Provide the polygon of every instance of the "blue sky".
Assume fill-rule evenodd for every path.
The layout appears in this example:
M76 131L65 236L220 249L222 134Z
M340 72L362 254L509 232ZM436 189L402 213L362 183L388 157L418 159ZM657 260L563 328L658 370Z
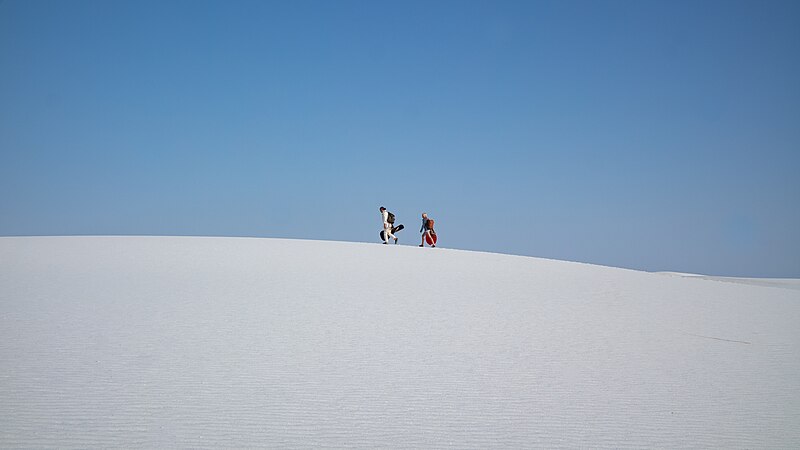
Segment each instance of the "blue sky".
M211 235L280 237L376 242L380 225L379 206L385 205L409 228L400 234L401 243L416 244L420 212L434 216L443 246L572 260L647 270L670 270L734 276L800 277L800 3L793 1L552 1L355 2L347 1L6 1L0 3L0 235Z

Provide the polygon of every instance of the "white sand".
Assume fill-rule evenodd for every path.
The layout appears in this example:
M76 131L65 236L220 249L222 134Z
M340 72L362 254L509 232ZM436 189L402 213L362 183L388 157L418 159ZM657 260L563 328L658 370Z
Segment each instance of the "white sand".
M743 278L729 277L711 276L695 274L689 274L673 272L658 272L659 274L671 276L676 276L691 277L715 281L754 285L754 286L775 287L789 289L800 290L800 279L774 278Z
M663 275L541 259L440 249L331 242L222 238L82 237L0 238L0 447L88 447L149 448L172 447L258 447L647 448L800 448L800 290Z

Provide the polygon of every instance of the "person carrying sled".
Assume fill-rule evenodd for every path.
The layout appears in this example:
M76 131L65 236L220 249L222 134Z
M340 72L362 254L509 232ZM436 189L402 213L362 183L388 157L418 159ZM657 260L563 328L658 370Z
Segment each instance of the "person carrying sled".
M433 219L428 219L427 213L422 213L422 225L420 231L422 234L422 239L421 244L418 246L423 248L426 241L426 238L430 238L430 242L433 242L430 247L436 247L435 242L435 236L436 234L433 226L434 224Z
M393 234L393 230L395 219L394 214L388 211L385 207L381 206L380 211L382 215L383 223L383 230L381 234L382 239L384 244L388 244L388 239L394 239L394 243L397 244L399 239Z

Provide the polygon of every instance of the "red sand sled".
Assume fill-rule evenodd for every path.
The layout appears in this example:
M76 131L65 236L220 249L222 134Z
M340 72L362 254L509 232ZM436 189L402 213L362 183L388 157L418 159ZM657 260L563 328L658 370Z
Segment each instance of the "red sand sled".
M432 246L436 244L437 240L437 235L433 233L428 233L425 235L425 239L428 244Z

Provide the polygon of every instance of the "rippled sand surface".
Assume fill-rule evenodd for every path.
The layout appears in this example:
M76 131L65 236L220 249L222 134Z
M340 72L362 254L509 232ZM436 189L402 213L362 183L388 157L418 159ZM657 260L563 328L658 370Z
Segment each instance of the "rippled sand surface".
M332 242L223 238L112 237L0 238L0 447L153 448L165 447L536 448L798 448L800 439L800 290L663 275L558 261L442 249Z

